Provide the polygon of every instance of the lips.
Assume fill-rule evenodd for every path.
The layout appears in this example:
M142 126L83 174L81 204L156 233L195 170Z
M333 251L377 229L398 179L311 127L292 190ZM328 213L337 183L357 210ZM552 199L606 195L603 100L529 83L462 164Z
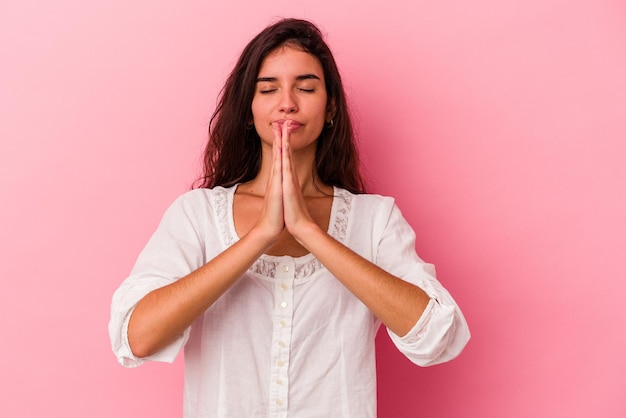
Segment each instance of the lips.
M274 124L275 122L282 131L283 126L286 122L290 121L290 131L294 131L302 127L304 125L303 124L294 120L290 119L281 119L274 122Z

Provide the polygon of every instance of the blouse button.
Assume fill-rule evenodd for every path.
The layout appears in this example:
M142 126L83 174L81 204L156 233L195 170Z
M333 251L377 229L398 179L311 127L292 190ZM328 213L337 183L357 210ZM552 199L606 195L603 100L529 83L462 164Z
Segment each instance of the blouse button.
M286 308L287 306L287 302L283 301L283 303L282 301L280 305L282 308Z
M277 404L275 405L281 406L282 404L282 400L278 399L276 399L275 403Z
M285 265L284 267L283 265L283 270L284 272L288 272L289 270L289 266Z
M282 283L281 285L281 289L283 290L287 290L288 289L288 285L286 283Z

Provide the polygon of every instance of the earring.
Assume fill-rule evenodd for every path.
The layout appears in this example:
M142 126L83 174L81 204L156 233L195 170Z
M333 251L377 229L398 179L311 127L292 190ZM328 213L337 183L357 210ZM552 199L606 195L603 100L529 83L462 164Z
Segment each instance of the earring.
M246 130L251 130L253 128L254 124L254 123L255 122L251 121L246 124Z
M330 121L326 123L326 127L328 128L332 128L334 125L334 121L332 118Z

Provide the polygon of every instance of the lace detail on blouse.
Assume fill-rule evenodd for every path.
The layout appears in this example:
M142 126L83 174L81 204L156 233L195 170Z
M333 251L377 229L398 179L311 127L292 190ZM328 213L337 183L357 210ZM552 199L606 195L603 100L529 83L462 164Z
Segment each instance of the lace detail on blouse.
M219 232L226 246L232 246L237 240L234 230L231 228L232 210L232 196L235 187L227 189L220 187L214 189L214 196L215 210ZM340 242L344 242L346 236L352 200L352 194L344 189L334 188L334 213L331 213L332 219L329 228L330 235ZM304 256L299 258L294 258L296 265L295 280L304 279L312 276L323 268L322 264L315 258ZM279 262L275 260L273 256L262 255L248 270L252 272L270 278L275 278Z
M351 208L352 195L344 189L336 189L335 197L338 201L337 212L331 234L334 238L341 242L344 242L347 231L349 215Z
M251 271L260 275L274 278L276 275L276 271L278 266L278 262L262 259L264 258L258 258L255 262L249 269Z
M280 261L277 261L264 258L268 256L263 256L255 261L253 265L248 270L252 272L270 278L275 278L277 269ZM318 271L322 269L322 264L315 258L298 265L298 261L296 258L296 269L294 275L295 280L305 279L310 277Z
M219 233L221 234L223 242L229 247L235 243L235 237L230 233L229 222L229 218L231 213L228 196L228 190L221 187L214 188L214 196L215 210Z

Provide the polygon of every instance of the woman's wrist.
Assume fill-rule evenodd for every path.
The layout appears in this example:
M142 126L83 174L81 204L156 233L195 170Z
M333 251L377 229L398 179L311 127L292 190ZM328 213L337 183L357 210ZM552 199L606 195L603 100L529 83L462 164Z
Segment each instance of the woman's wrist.
M301 225L299 227L289 231L296 240L301 245L311 251L311 247L313 247L315 241L320 239L324 237L327 233L317 224L312 221Z
M280 232L276 232L260 226L255 226L243 236L242 239L254 243L263 251L272 246L278 239Z

